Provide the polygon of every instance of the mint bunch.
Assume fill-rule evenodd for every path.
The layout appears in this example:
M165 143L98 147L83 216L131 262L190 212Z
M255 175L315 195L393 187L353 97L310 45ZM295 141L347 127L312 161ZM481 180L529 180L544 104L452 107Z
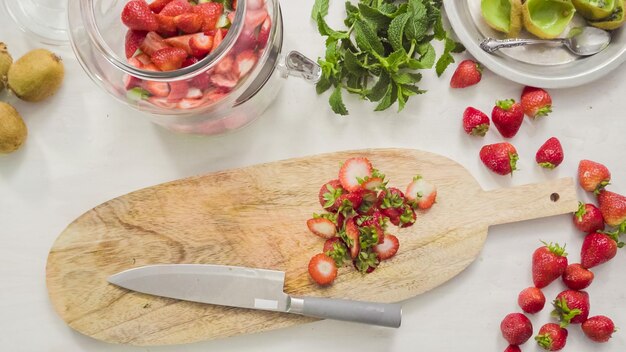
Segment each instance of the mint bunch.
M333 30L324 20L329 8L329 0L316 0L310 16L317 22L318 30L322 36L327 37L325 58L319 58L318 62L322 69L322 77L316 86L317 93L321 94L332 88L329 102L334 113L347 116L348 111L343 102L343 91L354 94L377 104L375 111L385 110L397 102L399 112L403 109L410 96L425 93L416 85L422 78L418 70L435 68L439 77L454 60L451 54L463 51L464 47L450 38L442 23L441 0L360 0L356 5L349 1L345 3L346 13L345 24L348 30ZM444 42L444 51L438 59L431 43L435 39Z

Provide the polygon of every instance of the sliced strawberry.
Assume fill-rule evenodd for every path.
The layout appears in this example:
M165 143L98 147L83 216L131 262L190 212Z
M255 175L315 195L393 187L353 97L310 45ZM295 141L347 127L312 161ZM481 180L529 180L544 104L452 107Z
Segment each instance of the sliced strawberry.
M162 71L170 71L179 69L182 65L182 62L187 58L187 54L185 50L178 48L169 47L158 50L151 55L151 59L154 64Z
M224 37L223 31L219 30L217 30L214 35L213 42L213 46L211 50L211 51L215 51L219 46L222 42Z
M237 8L237 0L232 0L232 4L231 5L233 10L236 10Z
M335 279L337 275L337 267L334 260L323 252L314 256L310 261L308 266L308 270L311 277L317 284L322 285L328 285L332 283Z
M400 226L400 217L404 211L404 209L401 210L397 208L387 208L385 209L381 209L381 213L386 217L387 217L392 224L396 226Z
M236 86L238 82L238 78L234 76L227 74L213 74L210 78L211 82L215 85L219 87L230 89L231 89Z
M188 57L184 60L181 67L183 68L186 67L193 65L199 61L198 59L192 56Z
M128 63L132 66L140 69L144 67L144 65L141 61L134 57L132 57L128 59Z
M359 179L363 179L372 176L372 166L369 160L363 157L354 157L345 161L340 170L338 179L339 179L344 189L348 190L350 192L363 188L359 182Z
M147 54L143 53L140 54L135 56L134 59L135 59L141 62L142 66L145 66L151 64L152 62L150 58Z
M220 17L224 11L224 8L222 4L217 2L209 2L205 3L199 4L193 8L193 12L200 15L203 18L202 31L206 31L217 28L215 27Z
M378 235L378 243L382 243L386 226L387 228L387 219L380 211L376 211L371 215L362 215L357 217L356 221L357 225L364 227L374 227Z
M236 13L237 12L233 11L227 14L227 18L230 23L233 23L235 19Z
M397 188L391 187L381 191L378 196L378 206L381 210L392 209L396 209L400 211L403 209L406 201L404 193Z
M358 227L355 222L355 218L350 218L346 220L345 228L345 232L347 240L346 243L350 249L350 255L352 259L355 259L358 255L360 251L360 244L359 240L360 234Z
M192 55L198 58L202 58L206 56L211 50L213 46L213 37L207 36L203 33L197 33L199 34L194 36L189 40L189 45L191 49Z
M336 180L331 180L325 183L320 189L318 196L320 204L323 208L331 212L336 212L341 204L341 201L339 201L339 197L345 192L339 180L335 179Z
M412 226L416 221L416 213L414 209L409 204L405 204L403 211L399 218L399 223L397 226L404 228Z
M413 178L413 180L407 187L405 194L406 199L409 204L416 208L423 209L429 209L434 203L436 199L437 191L434 185L426 181L419 175Z
M209 87L210 83L210 79L209 75L205 73L201 73L190 80L190 85L197 88L201 89L205 89Z
M234 62L235 61L232 55L227 55L229 56L226 56L222 59L220 61L217 65L214 72L223 74L227 73L231 73L233 68Z
M149 81L144 81L142 85L143 88L147 90L151 94L156 97L166 97L168 96L170 91L169 84L165 82Z
M167 98L169 102L179 102L181 99L186 98L189 90L189 84L185 81L173 81L169 83L170 87L170 92Z
M389 234L385 234L384 237L383 242L373 247L374 252L378 255L379 260L386 260L394 256L397 252L399 248L399 241L397 237L393 235Z
M181 100L178 104L176 104L177 108L184 110L193 109L194 109L205 106L210 104L211 102L207 95L203 95L200 99L190 99L186 98ZM221 121L218 121L220 126L220 128L222 128Z
M257 39L259 47L260 48L264 48L266 45L268 41L270 35L271 27L271 20L270 16L268 16L263 23L259 31L258 37Z
M361 205L363 199L363 195L362 190L357 190L357 191L346 193L341 194L337 200L339 204L338 212L345 214L353 214Z
M373 178L369 178L362 183L362 187L365 189L370 190L376 190L380 188L384 183L384 179L380 177L371 177Z
M178 32L178 29L176 25L174 17L157 14L156 13L155 17L159 25L156 31L158 33L162 36L167 37L175 36Z
M268 12L263 8L262 9L252 10L248 9L245 20L244 24L244 28L251 29L255 29L263 24L263 23L268 16Z
M150 64L146 65L144 65L143 70L150 71L160 71L160 70L154 63L150 62Z
M247 3L247 9L250 10L255 10L259 9L264 8L265 2L264 0L248 0Z
M377 203L378 201L377 196L377 192L372 190L363 190L359 192L362 194L362 200L360 206L356 210L358 214L363 215L372 215L378 211Z
M168 102L166 98L160 97L152 97L148 98L148 101L155 106L165 109L170 110L176 108L176 104L174 103Z
M125 37L125 53L127 58L132 58L139 48L141 43L142 43L146 36L147 32L143 31L128 30Z
M185 97L185 99L201 99L204 95L201 89L194 87L189 87L188 90L187 94Z
M142 80L136 77L127 74L123 76L123 81L125 90L129 90L136 87L140 87L142 83Z
M337 233L335 224L331 221L325 218L318 217L320 218L314 218L307 220L307 226L311 232L318 236L326 239L334 237Z
M192 51L189 44L192 37L202 34L203 33L199 33L195 34L189 34L180 36L172 37L164 39L164 41L167 45L185 50L186 51L188 55L192 55Z
M170 16L174 17L192 11L193 7L187 0L175 0L169 3L158 13L165 16Z
M163 10L168 3L169 3L174 0L154 0L148 5L152 12L157 14Z
M244 76L251 71L254 67L257 61L257 57L256 53L252 50L247 50L240 52L237 56L235 61L236 65L235 64L236 71L240 78Z
M201 28L203 23L203 19L200 15L193 13L185 13L174 17L174 21L178 29L183 32L190 34L198 32Z
M126 25L130 30L147 31L153 31L158 28L158 24L154 16L147 3L141 0L134 0L127 3L124 7L121 14L121 19L124 25Z
M167 48L168 46L161 36L155 32L148 32L144 40L140 43L140 48L142 52L150 56L151 56L157 51L161 49Z

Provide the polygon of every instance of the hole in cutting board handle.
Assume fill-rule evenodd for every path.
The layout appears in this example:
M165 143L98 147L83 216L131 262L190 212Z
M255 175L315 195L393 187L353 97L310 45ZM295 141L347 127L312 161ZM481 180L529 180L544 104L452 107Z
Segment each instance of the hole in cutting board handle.
M557 193L552 193L550 196L550 198L552 202L556 202L560 199L560 195Z

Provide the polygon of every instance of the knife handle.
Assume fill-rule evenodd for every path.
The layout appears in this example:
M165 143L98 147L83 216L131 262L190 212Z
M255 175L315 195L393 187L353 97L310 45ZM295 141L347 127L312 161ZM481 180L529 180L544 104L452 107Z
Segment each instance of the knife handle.
M400 304L375 303L371 302L311 297L291 297L290 306L288 312L312 317L355 322L388 327L398 328L401 324L401 320L402 312Z

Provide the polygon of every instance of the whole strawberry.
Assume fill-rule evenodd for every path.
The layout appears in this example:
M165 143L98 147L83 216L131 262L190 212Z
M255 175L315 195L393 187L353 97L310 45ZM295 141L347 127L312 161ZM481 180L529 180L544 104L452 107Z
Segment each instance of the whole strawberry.
M598 197L599 208L606 223L611 226L619 228L619 232L626 232L626 197L622 195L604 190L599 192Z
M592 204L584 204L581 202L579 202L579 208L575 214L574 212L573 221L575 226L581 231L586 233L590 233L600 231L604 229L605 225L603 217L601 212L599 208Z
M491 117L494 124L502 136L506 138L511 138L515 136L519 130L523 121L524 115L522 107L519 103L516 103L514 99L510 99L506 100L497 101L495 106L492 111Z
M126 25L130 30L145 31L156 31L159 26L154 14L152 12L146 2L142 0L134 0L128 2L124 7L121 14L121 19L124 25Z
M565 327L570 324L580 324L587 320L589 313L590 306L588 293L584 291L570 290L566 290L559 293L553 303L554 309L551 315L558 318L562 327Z
M540 88L531 87L527 86L523 90L521 97L521 104L526 115L532 118L546 116L552 112L552 101L551 97L548 92Z
M466 133L470 135L484 137L489 129L490 123L488 116L479 110L472 107L469 107L465 109L463 116L463 127Z
M585 335L590 339L596 342L600 342L601 343L606 342L612 337L612 333L616 331L615 326L612 320L606 316L598 315L600 316L595 316L588 319L581 325L581 327Z
M567 254L563 245L563 248L558 244L546 243L544 242L545 245L536 249L532 257L532 276L535 287L540 288L545 287L562 275L568 265Z
M539 332L535 339L540 347L548 351L557 351L562 349L566 344L568 334L567 330L554 323L549 323L544 325L540 328Z
M522 313L510 313L502 321L500 326L503 337L512 345L520 345L524 343L532 336L533 330L531 321Z
M560 165L564 159L564 155L562 147L560 142L557 138L553 137L545 142L539 149L536 154L536 160L537 164L544 168L553 169Z
M578 169L578 177L580 185L585 191L597 193L609 184L611 179L611 174L607 167L602 164L588 160L581 160Z
M483 146L480 151L480 158L484 165L492 171L500 175L506 175L511 173L516 170L516 164L519 158L515 147L508 142L492 144Z
M481 80L482 76L482 69L479 63L471 60L464 60L459 64L452 77L449 85L453 88L463 88L477 84Z
M581 264L583 267L588 269L604 263L612 259L616 255L618 246L616 241L606 234L600 233L591 233L584 238L581 250Z
M592 282L594 278L594 274L590 270L586 269L580 264L569 264L563 274L562 279L565 284L569 289L576 290L581 290L589 286Z
M546 299L543 293L540 288L534 287L528 287L520 292L518 296L518 303L520 307L524 312L532 314L536 313L542 310L545 304Z
M521 350L519 346L517 345L510 345L503 351L506 352L521 352Z

